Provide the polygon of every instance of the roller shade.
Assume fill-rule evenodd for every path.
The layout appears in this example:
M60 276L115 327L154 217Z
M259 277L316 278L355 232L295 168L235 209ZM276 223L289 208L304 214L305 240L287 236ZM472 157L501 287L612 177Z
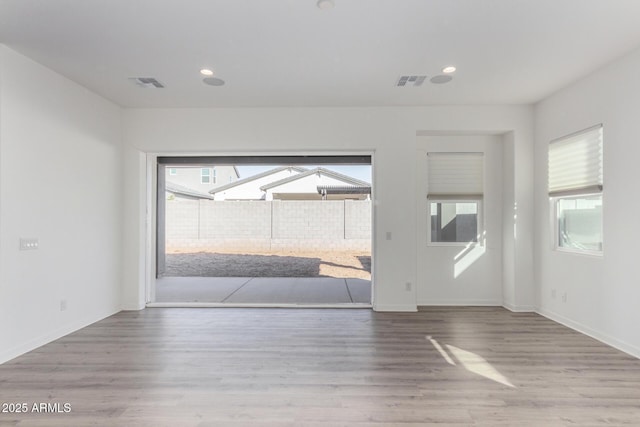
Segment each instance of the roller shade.
M553 141L549 144L548 173L549 196L553 197L601 192L603 187L603 169L602 165L603 151L603 129L601 124L597 126Z
M470 152L450 153L439 153L431 152L427 154L428 158L428 197L434 199L474 199L481 198L483 194L483 153Z

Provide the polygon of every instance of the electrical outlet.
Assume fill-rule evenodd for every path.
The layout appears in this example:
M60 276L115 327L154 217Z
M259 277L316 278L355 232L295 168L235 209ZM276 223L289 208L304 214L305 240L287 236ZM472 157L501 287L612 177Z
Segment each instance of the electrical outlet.
M552 299L555 299L556 297L556 290L554 289L551 290L551 295Z
M387 231L386 234L386 240L392 240L392 233L389 231Z
M38 249L39 243L38 239L36 238L20 238L19 241L19 249L22 250L34 250Z
M405 286L405 290L407 291L411 291L412 287L412 286L411 282L406 282Z
M567 294L565 291L562 295L562 302L566 303L567 301Z
M60 299L60 311L66 311L67 309L67 301L66 299L62 299L61 301Z

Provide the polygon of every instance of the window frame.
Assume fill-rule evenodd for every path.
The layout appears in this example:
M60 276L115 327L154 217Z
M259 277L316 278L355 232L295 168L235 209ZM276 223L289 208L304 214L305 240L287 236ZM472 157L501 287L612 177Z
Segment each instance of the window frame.
M484 246L484 234L483 197L468 198L445 198L439 197L427 198L427 246L438 247L465 247ZM477 235L477 241L463 242L437 242L432 241L431 221L431 203L475 203L477 210L477 227L476 231Z
M211 184L211 168L200 168L200 180L201 184ZM205 177L209 180L205 182L204 180ZM207 171L207 173L206 175L202 172Z
M557 252L600 257L604 256L604 210L605 200L603 183L604 179L604 125L601 123L550 141L547 150L547 189L549 193L550 213L552 240L552 250ZM560 246L560 214L559 209L560 201L565 200L593 197L600 196L602 203L600 222L601 250L591 250L572 247ZM551 153L553 144L579 143L583 142L578 137L592 138L592 132L599 132L597 141L599 153L598 162L598 172L587 168L589 179L584 182L579 182L580 186L565 185L566 188L552 188L552 162ZM572 164L576 167L584 169L589 165L593 165L593 159L588 159L586 163ZM591 146L588 153L595 152ZM554 184L557 184L557 179L554 179Z
M578 194L550 197L550 201L552 206L551 219L553 223L553 234L552 238L553 242L553 250L558 252L599 257L603 257L604 253L604 192L586 192ZM602 213L600 219L600 226L602 241L600 251L582 249L570 247L560 246L560 235L559 224L560 220L559 211L559 202L562 200L584 198L594 196L600 196L602 201Z

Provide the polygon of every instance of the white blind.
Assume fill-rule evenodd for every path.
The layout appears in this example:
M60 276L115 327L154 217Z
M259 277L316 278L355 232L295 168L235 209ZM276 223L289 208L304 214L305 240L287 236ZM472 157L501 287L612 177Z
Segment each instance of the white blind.
M549 145L548 172L549 196L557 196L598 192L602 191L603 181L603 169L602 165L603 151L603 132L602 125L601 125L552 141Z
M428 197L433 198L452 197L457 198L474 197L482 197L483 191L483 153L439 153L429 152L428 157Z

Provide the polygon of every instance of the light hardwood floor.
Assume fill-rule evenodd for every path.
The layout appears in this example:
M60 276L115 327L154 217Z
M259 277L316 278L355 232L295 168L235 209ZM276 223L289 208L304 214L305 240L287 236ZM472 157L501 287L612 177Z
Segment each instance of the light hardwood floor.
M512 313L502 308L429 308L418 313L377 313L367 310L295 309L149 309L139 312L122 312L0 366L0 402L28 403L51 402L72 405L70 414L0 414L0 426L243 426L357 426L361 425L518 426L553 426L640 425L640 360L534 314Z

